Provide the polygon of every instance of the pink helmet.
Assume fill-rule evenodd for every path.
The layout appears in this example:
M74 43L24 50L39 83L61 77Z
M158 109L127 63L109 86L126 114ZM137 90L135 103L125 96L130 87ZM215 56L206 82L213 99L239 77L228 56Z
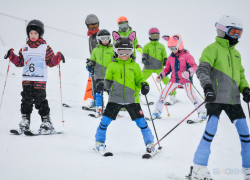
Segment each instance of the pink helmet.
M158 28L153 27L153 29L152 27L149 31L149 35L152 34L156 33L160 34L160 32Z
M168 36L163 36L163 39L169 42L167 42L169 48L173 51L175 50L173 49L179 50L183 50L184 48L184 46L182 38L179 34L176 34L170 37Z

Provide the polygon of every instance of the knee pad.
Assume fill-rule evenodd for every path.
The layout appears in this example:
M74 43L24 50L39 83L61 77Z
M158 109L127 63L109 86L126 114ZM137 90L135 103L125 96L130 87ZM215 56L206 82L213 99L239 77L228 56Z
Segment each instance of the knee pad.
M148 125L145 119L146 118L141 118L134 120L139 128L144 129L148 127Z

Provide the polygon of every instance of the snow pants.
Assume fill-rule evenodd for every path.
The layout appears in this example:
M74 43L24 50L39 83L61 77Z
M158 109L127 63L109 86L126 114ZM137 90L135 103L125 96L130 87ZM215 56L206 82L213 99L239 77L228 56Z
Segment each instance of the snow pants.
M21 93L22 98L21 109L21 113L24 114L31 114L33 109L33 104L35 104L35 108L38 109L38 113L42 116L48 115L50 111L49 104L48 106L48 101L46 98L46 89L44 88L37 88L36 84L35 82L31 82L29 83L23 84L23 90Z
M146 80L152 75L150 74L156 73L158 76L162 71L164 69L155 70L147 69L143 69L143 71L142 71L144 79ZM162 79L163 83L166 85L167 85L169 81L169 77L167 75L166 77ZM174 91L169 94L171 95L176 95L176 90L174 90Z
M250 168L250 140L249 129L246 120L245 115L242 108L239 104L235 105L231 105L215 103L208 103L206 106L209 119L208 120L203 136L197 149L193 160L194 163L200 165L207 166L210 153L211 153L211 148L210 150L211 143L216 133L218 124L219 117L222 111L223 110L224 110L232 122L235 126L239 135L239 138L241 142L241 145L242 167L246 168Z
M195 90L192 85L191 83L180 84L180 83L169 82L162 91L160 96L156 104L155 109L160 110L158 111L162 112L164 105L165 100L171 92L175 90L176 88L180 86L184 88L186 92L188 97L192 102L194 105L196 109L201 103L200 99L196 96ZM198 110L197 108L197 112L205 112L205 108L203 104Z
M124 105L109 102L104 112L104 114L102 118L98 128L97 127L96 136L95 134L96 141L105 142L106 140L106 134L107 128L113 119L115 119L117 115L121 108L126 108L130 115L133 121L136 122L137 126L141 129L141 133L142 133L145 145L146 145L149 143L153 143L154 141L154 137L145 119L139 103L135 103Z

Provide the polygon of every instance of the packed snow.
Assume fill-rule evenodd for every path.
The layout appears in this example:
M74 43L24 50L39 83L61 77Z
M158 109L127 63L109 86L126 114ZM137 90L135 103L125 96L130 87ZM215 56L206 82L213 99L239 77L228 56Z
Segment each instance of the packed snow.
M89 57L88 39L65 34L51 30L45 29L44 39L50 44L55 53L60 50L65 56L66 64L61 63L63 103L69 104L72 108L63 108L63 117L62 117L60 92L59 67L48 68L47 97L51 111L51 117L56 131L64 131L64 134L33 137L22 135L18 136L10 134L10 129L17 129L21 118L20 110L22 85L22 68L17 68L11 62L0 113L0 180L6 180L19 179L32 180L55 179L66 180L70 179L75 180L85 179L90 180L146 180L154 179L161 180L183 178L189 173L195 152L205 128L205 122L197 124L187 124L186 121L181 124L163 140L159 143L163 148L161 153L153 159L147 160L141 158L145 151L145 147L140 130L132 120L127 112L120 112L124 117L118 118L109 125L107 132L107 150L114 153L114 157L102 157L93 150L95 143L95 134L101 118L93 118L87 115L91 113L80 108L89 102L83 100L88 78L85 59ZM250 3L243 0L238 3L234 1L192 1L157 1L129 1L121 5L125 1L81 1L39 1L39 6L46 11L37 13L35 8L31 5L33 1L0 1L0 12L12 15L21 18L30 20L36 18L41 20L47 25L79 34L86 35L87 30L84 21L86 16L91 13L95 14L101 19L100 27L110 31L117 30L116 19L123 14L131 20L130 24L137 33L139 43L143 46L148 42L147 30L154 25L160 29L161 35L177 33L183 34L184 45L195 58L197 64L203 49L209 44L213 42L216 35L214 24L224 13L233 13L241 18L245 27L242 39L237 48L242 54L242 59L248 81L250 83L250 75L247 43L250 35L249 31L250 25L248 20L249 14L248 8ZM211 146L211 153L208 166L213 179L224 180L244 179L242 174L236 174L237 170L241 170L240 141L235 127L224 112L221 115L218 130ZM9 61L2 58L10 48L14 48L16 55L26 40L24 23L0 15L1 26L0 31L0 36L5 42L6 47L0 44L0 90L1 94L5 83L7 69ZM177 98L182 101L172 106L168 106L170 118L164 108L161 119L154 121L159 139L167 133L195 108L182 89L177 89ZM31 130L36 132L40 126L42 120L34 107L31 119ZM155 102L160 94L151 78L149 78L150 92L148 96L149 101ZM195 74L194 84L203 96L203 90ZM249 125L249 117L246 102L241 102ZM146 117L150 117L147 105L141 105ZM198 117L196 111L187 119L194 119ZM142 68L141 57L138 52L137 61ZM155 13L146 12L151 6ZM149 126L153 132L152 122L148 121ZM105 94L105 104L109 96ZM153 113L154 105L149 108ZM62 9L69 10L66 14ZM166 45L161 39L160 42ZM126 12L126 8L131 10Z

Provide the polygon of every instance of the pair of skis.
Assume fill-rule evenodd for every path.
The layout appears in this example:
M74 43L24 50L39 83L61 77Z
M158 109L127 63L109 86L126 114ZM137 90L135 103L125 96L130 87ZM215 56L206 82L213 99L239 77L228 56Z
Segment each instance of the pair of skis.
M34 132L27 130L29 131L25 131L21 129L22 130L18 130L14 129L9 131L11 132L9 133L11 133L15 135L19 135L24 134L28 136L32 136L47 135L58 134L62 134L65 132L61 131L53 131L45 134L40 131L37 132L39 133L32 133Z
M200 120L196 121L192 120L187 120L187 124L203 123L202 122L204 121L206 120ZM148 121L151 121L151 118L146 117L144 118ZM156 119L160 119L163 117L158 117L160 118L156 118Z

